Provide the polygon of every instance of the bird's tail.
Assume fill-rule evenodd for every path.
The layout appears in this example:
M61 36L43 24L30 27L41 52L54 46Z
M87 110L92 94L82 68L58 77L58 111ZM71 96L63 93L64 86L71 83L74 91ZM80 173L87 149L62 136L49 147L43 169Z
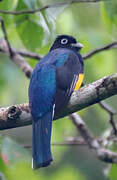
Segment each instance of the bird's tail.
M50 112L48 113L44 116L36 121L33 121L33 125L32 123L33 129L33 137L32 142L33 140L32 148L33 154L32 167L34 168L38 168L47 166L51 163L52 159L51 150L51 144L50 146L51 136L52 120L53 112Z

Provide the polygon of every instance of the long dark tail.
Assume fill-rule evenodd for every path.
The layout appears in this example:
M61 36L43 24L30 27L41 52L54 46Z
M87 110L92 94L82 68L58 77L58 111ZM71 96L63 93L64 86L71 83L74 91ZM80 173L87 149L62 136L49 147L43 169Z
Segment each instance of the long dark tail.
M33 157L32 164L33 168L38 168L47 166L51 163L52 159L51 150L51 143L50 145L51 137L52 121L53 112L50 112L48 113L40 119L36 120L38 121L33 121L33 125L32 123L33 129L33 140L32 138L33 143L32 145Z

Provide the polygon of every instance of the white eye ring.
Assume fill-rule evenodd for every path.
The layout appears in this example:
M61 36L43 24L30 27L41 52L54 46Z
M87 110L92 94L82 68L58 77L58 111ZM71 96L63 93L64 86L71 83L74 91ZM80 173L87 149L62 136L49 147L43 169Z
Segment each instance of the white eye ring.
M67 44L68 40L66 39L62 39L61 42L61 44Z

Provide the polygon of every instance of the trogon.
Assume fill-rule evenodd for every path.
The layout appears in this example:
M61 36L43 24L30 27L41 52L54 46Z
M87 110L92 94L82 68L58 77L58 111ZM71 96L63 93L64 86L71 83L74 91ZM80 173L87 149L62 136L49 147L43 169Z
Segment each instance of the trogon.
M37 64L33 71L30 82L29 87L29 105L31 113L33 118L32 127L33 134L32 135L32 145L33 157L32 164L33 168L36 168L48 166L52 162L51 145L51 137L52 121L54 118L55 114L59 114L62 110L64 106L66 106L70 98L71 94L75 91L79 89L82 83L84 75L84 67L83 60L78 51L84 46L82 44L76 41L76 39L71 36L65 35L59 35L56 39L50 49L49 53L40 60Z

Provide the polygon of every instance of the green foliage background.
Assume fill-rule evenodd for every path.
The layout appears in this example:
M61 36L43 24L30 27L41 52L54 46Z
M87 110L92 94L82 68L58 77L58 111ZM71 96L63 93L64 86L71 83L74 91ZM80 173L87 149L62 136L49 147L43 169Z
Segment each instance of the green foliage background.
M24 49L44 55L46 54L55 38L59 34L69 34L74 36L79 41L84 44L84 49L80 52L84 54L95 48L99 47L116 40L117 32L116 30L117 26L117 0L109 0L98 3L77 3L70 5L66 5L47 9L35 14L28 14L16 16L10 15L1 15L5 22L9 39L13 47L20 49ZM25 127L8 130L1 132L0 147L1 151L0 166L0 178L10 180L33 180L39 179L43 180L47 179L56 180L60 179L81 180L104 180L109 179L116 180L117 178L116 172L117 168L115 164L111 169L104 163L98 160L95 156L88 148L79 146L52 146L52 150L54 158L54 162L51 166L34 171L31 168L31 150L27 150L22 147L22 144L31 144L31 126L29 127ZM21 103L28 101L28 96L27 96L29 80L24 75L16 65L11 62L7 56L0 52L0 107ZM115 73L117 68L117 53L116 49L102 52L85 61L85 82L89 83L105 76ZM108 122L108 115L97 105L92 106L79 112L80 114L86 122L88 127L95 136L100 136L107 131L110 126ZM46 1L38 0L11 0L4 0L0 2L0 9L16 11L23 10L35 9L51 3L62 2L64 0L44 0ZM70 136L78 136L77 131L68 118L65 118L53 123L52 142L59 142ZM116 96L105 100L117 110L117 97ZM37 62L36 60L27 58L27 60L33 68ZM0 28L0 38L4 37ZM107 170L105 175L105 169ZM115 118L116 121L117 116Z

